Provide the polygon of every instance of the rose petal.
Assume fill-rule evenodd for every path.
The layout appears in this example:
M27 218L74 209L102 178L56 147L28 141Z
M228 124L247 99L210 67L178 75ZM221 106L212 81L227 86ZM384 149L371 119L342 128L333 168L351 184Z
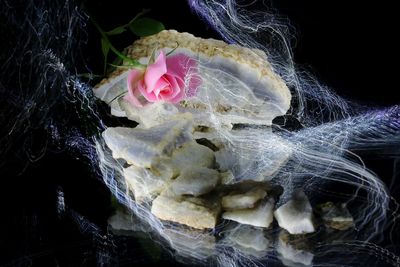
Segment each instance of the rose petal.
M150 102L155 102L159 100L157 96L153 93L155 92L147 92L146 88L145 87L144 82L142 79L138 84L138 89L145 99Z
M157 95L166 87L169 87L170 85L169 81L165 78L165 75L163 76L157 81L153 90L153 92L156 96Z
M192 73L190 76L189 82L188 83L188 87L186 91L186 96L189 97L193 97L197 95L198 88L199 88L202 83L202 80L199 74L197 73Z
M171 93L170 91L169 98L171 99L177 96L181 90L183 90L184 87L180 86L175 77L167 74L166 73L163 77L168 81L169 85L170 89L171 87Z
M186 94L187 97L191 97L196 95L198 87L201 85L201 79L198 73L197 61L182 53L181 53L166 57L167 70L167 74L175 76L181 88L184 88L185 80L188 84Z
M182 78L183 80L186 75L194 60L182 53L178 53L170 56L166 58L167 73L176 77Z
M177 103L181 101L185 96L185 94L184 90L180 90L177 95L174 98L167 100L172 103Z
M143 74L143 72L139 70L135 69L131 69L133 70L130 70L127 78L127 82L128 94L124 96L125 101L126 100L133 105L138 107L142 107L143 106L137 98L138 94L139 93L137 89L138 81L142 78Z
M155 64L151 64L147 67L144 78L145 81L146 91L150 93L151 92L155 89L155 86L157 82L167 71L166 59L165 55L163 51L162 50L154 63Z

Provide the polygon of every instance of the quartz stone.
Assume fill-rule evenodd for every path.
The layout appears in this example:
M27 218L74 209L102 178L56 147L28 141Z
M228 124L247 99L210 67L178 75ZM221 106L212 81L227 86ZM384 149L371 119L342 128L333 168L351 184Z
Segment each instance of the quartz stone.
M272 67L268 62L266 54L260 50L247 48L235 45L230 45L219 40L199 38L187 33L182 33L172 30L166 30L154 35L141 38L126 49L127 56L139 60L142 64L147 64L152 53L162 50L167 53L175 49L174 54L182 53L198 61L197 73L200 75L202 83L196 95L185 99L176 106L180 113L188 112L192 114L196 125L213 126L219 127L224 124L228 128L235 124L242 123L247 124L270 125L275 117L286 113L290 105L291 97L290 91L281 78L274 72ZM127 75L130 69L124 68L118 68L95 87L94 92L95 96L110 104L112 114L118 116L126 116L145 124L146 116L138 114L142 112L148 114L152 108L146 109L127 110L122 101L110 101L122 93L126 91ZM174 114L175 110L158 106L155 110L157 115L153 117L151 113L148 117L148 125L162 121ZM166 114L163 118L163 113L158 110L166 110ZM176 43L180 44L176 49Z
M259 188L255 188L252 190L248 191L244 193L232 193L222 198L222 206L224 209L231 210L240 209L253 208L256 204L259 201L264 198L267 194L265 190Z
M160 125L147 129L116 127L107 128L102 134L107 145L111 149L114 158L121 158L125 160L130 164L142 167L150 168L155 161L161 157L170 156L175 149L187 142L192 140L192 125L190 120L181 120L179 121L170 121Z
M353 218L349 211L344 203L340 204L335 204L332 202L326 202L326 203L319 205L316 210L321 217L325 225L330 228L338 230L346 230L354 227L354 223Z
M161 194L153 201L151 211L154 215L160 219L175 222L199 229L213 228L216 226L220 212L220 208L218 204L214 199L210 200L200 198L188 197L175 197Z
M124 175L126 183L133 193L136 201L141 202L146 200L150 200L160 194L165 187L169 184L172 177L172 172L167 170L162 172L160 176L155 175L151 170L142 167L138 167L132 164L129 168L124 168Z
M211 169L203 167L187 167L182 170L180 174L171 184L171 188L174 193L178 195L190 195L197 196L202 195L208 193L215 188L220 181L220 177L218 171Z
M310 233L315 231L315 228L313 220L313 211L310 203L305 193L301 190L296 190L293 195L293 198L286 203L275 210L274 215L280 227L285 229L291 234L297 234Z
M305 235L293 235L289 234L286 230L281 230L279 234L276 248L282 262L286 266L292 267L297 266L311 266L313 261L314 255L312 252L312 245L310 239Z
M265 251L272 245L270 240L267 237L263 229L261 228L251 226L247 225L240 225L230 231L227 237L230 241L238 245L243 248L247 249L251 249L257 251Z
M241 209L228 211L223 213L222 217L225 219L235 221L239 223L244 224L260 227L265 227L265 228L269 227L273 220L273 216L274 200L270 199L260 204L254 208L250 209Z

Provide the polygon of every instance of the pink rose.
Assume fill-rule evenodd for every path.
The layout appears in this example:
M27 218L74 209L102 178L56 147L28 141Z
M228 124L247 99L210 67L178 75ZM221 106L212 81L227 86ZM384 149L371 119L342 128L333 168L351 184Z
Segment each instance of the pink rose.
M141 108L143 105L139 100L140 96L142 96L149 102L156 102L161 100L173 103L177 103L186 97L190 97L195 95L199 86L201 81L197 74L197 66L196 61L181 53L166 57L163 51L161 52L153 64L148 65L145 71L137 69L130 70L127 80L128 93L124 98L133 105ZM185 91L185 86L188 89Z

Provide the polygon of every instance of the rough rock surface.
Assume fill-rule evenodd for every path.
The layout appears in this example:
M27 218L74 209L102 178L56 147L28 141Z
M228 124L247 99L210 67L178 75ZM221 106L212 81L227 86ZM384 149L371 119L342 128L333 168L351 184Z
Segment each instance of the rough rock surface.
M261 200L267 195L266 191L260 188L255 188L253 189L248 191L244 193L234 193L234 192L222 198L222 207L227 210L244 209L249 208L253 208L256 204L257 202Z
M223 213L222 217L225 219L235 221L242 224L252 225L252 226L268 228L273 220L273 216L274 200L269 198L269 200L259 204L257 207L250 209L243 209L228 211Z
M294 194L292 199L285 204L279 207L274 213L274 215L280 227L285 229L291 234L297 234L310 233L315 231L315 228L313 220L313 211L310 203L305 193L301 190L297 190Z
M245 123L265 125L271 125L272 119L285 113L289 108L291 97L289 90L281 78L275 73L270 65L264 52L235 45L230 45L218 40L197 38L190 34L177 32L173 30L166 30L154 35L142 38L126 49L127 55L146 64L154 49L163 50L167 53L175 48L178 42L179 46L173 53L183 53L190 56L199 62L199 70L203 83L197 96L181 102L177 107L180 112L189 112L193 114L195 121L202 125L214 125L207 112L213 112L218 118L217 122L228 126L237 123ZM113 98L126 90L126 81L128 69L120 68L111 74L108 78L104 79L95 87L94 92L96 96L106 102L110 102ZM126 112L118 101L111 102L112 114L118 116L129 116L140 121L136 112ZM230 92L224 89L226 84L230 84Z
M218 185L220 181L220 176L218 171L211 169L203 167L187 167L181 171L179 176L172 182L170 186L173 192L178 195L188 195L199 196L208 193L214 189Z
M252 249L256 251L265 251L273 244L267 237L262 228L253 227L248 225L240 225L234 229L230 232L227 238L234 243L246 249Z
M161 157L166 156L170 156L175 149L187 142L192 140L192 134L193 128L190 120L175 120L147 129L117 127L107 128L102 134L103 137L107 145L111 150L114 158L121 158L132 164L142 167L151 168L154 162Z
M212 201L208 201L204 199L185 197L175 197L161 194L153 201L151 211L154 215L163 220L175 222L199 229L214 228L217 223L220 211L218 204Z
M354 223L353 218L345 204L335 204L332 202L327 202L322 204L317 207L317 211L320 215L325 225L330 228L338 230L346 230L354 227Z
M279 234L277 245L277 251L281 256L282 263L286 266L311 266L314 258L314 254L312 252L312 246L309 239L304 235L290 235L286 230L281 230Z

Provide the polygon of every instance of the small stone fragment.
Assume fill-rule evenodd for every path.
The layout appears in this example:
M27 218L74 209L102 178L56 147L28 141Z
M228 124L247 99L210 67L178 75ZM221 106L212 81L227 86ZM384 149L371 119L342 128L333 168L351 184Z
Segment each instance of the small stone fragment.
M146 129L135 128L113 127L107 128L102 134L107 145L111 150L115 159L121 158L125 160L130 164L142 167L150 168L158 158L171 155L174 150L192 139L192 134L193 128L190 120L170 121L160 125Z
M222 207L227 210L233 210L242 209L253 208L256 204L256 203L264 198L267 194L263 189L256 188L254 189L244 193L238 194L234 193L223 197L222 200Z
M256 251L266 251L271 244L270 240L266 236L262 228L257 228L247 225L240 225L231 231L228 236L229 240L245 249L252 249Z
M332 202L327 202L322 204L317 207L317 211L320 215L325 225L333 229L340 230L346 230L354 227L354 223L353 218L349 211L344 203L340 204L335 204Z
M286 266L301 266L300 263L303 266L308 266L312 265L314 255L312 252L312 247L308 238L304 235L290 235L286 230L282 230L279 234L277 247L277 251L281 256L282 263Z
M235 180L235 178L232 172L228 170L229 171L221 172L220 175L221 179L221 183L225 185L230 184L232 184Z
M170 178L172 178L172 172L165 171L161 173L161 176L157 176L150 170L142 167L138 167L132 164L130 167L124 169L124 174L125 180L127 184L132 191L134 195L136 201L140 202L154 198L156 195L160 194L163 189L168 185Z
M169 163L171 167L174 172L174 175L179 175L180 171L188 167L188 166L193 167L203 167L212 168L215 163L215 157L213 151L207 147L200 145L194 141L190 141L177 148L172 154Z
M195 228L200 229L215 228L220 210L214 201L208 201L198 198L172 197L161 194L153 201L151 211L159 219L171 221L186 225Z
M214 189L220 181L220 177L218 171L211 169L203 167L187 167L181 171L180 175L171 183L171 188L174 193L178 195L188 195L199 196L207 193Z
M221 216L225 219L235 221L239 223L244 224L250 225L258 227L263 227L268 228L273 220L273 216L274 200L270 198L269 200L259 204L258 206L252 209L243 209L228 211Z
M297 190L294 194L292 199L285 204L279 207L274 213L274 215L280 227L285 229L291 234L297 234L310 233L315 231L315 228L313 220L313 213L312 208L305 193L301 190Z
M207 231L197 229L180 227L179 229L172 227L167 226L164 230L164 232L171 244L173 248L179 250L182 254L199 259L203 259L205 260L215 253L216 240L215 236Z

